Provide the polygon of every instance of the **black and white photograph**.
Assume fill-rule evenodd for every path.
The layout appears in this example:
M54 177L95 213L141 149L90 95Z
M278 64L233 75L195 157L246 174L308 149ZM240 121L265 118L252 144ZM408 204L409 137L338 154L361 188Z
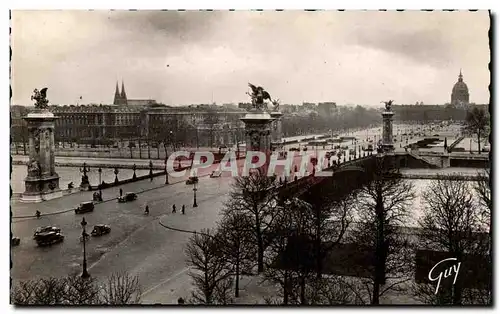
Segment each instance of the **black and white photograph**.
M493 11L484 10L39 10L16 9L10 11L10 302L12 306L154 305L193 306L354 306L364 308L376 306L467 306L492 307L493 301L492 99L491 36Z

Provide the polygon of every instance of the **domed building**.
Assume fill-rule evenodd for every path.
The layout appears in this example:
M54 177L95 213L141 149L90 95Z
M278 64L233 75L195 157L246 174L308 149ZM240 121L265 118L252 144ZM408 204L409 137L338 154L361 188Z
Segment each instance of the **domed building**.
M463 82L463 76L461 70L460 71L460 72L458 80L455 84L452 90L451 99L451 105L456 106L461 106L468 105L469 103L469 93L467 85Z

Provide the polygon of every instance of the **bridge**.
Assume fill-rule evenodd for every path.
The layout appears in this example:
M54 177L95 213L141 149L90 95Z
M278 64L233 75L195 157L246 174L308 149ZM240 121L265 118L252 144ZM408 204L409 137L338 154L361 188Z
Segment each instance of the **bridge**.
M313 188L321 185L330 183L334 179L347 179L348 174L356 173L358 175L365 176L369 170L367 171L374 163L375 159L375 155L369 155L360 157L328 167L317 173L312 173L308 175L290 182L284 182L281 187L279 194L282 195L288 195L292 194L301 197L305 193Z
M285 182L281 185L279 195L295 195L298 197L314 200L323 193L324 188L333 184L340 194L347 193L349 189L356 189L364 181L369 180L373 172L375 166L376 154L371 154L361 157L357 156L353 159L328 167L317 173L312 173L308 175L289 182ZM449 172L450 164L444 165L448 167L440 167L424 158L411 152L395 152L386 154L384 162L386 166L395 167L401 169L429 169L430 172L424 173L402 173L402 177L408 179L438 179ZM466 164L469 169L479 169L484 168L487 164L488 160L486 155L453 154L452 158L459 160L476 160L481 163L475 164ZM451 173L461 180L474 181L479 180L477 174L469 172L465 173ZM450 158L449 154L445 154L445 158ZM435 155L440 158L443 156Z

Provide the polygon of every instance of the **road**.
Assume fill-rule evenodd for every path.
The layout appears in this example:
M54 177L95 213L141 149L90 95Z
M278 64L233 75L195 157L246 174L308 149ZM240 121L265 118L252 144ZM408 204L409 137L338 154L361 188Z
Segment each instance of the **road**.
M190 230L197 230L214 227L219 218L219 214L227 197L233 181L229 172L218 178L211 178L207 176L220 165L213 165L207 168L200 168L198 174L200 178L197 194L198 208L193 208L193 186L184 184L184 178L175 179L180 183L165 185L162 177L156 178L153 182L143 181L122 186L124 192L145 190L138 195L138 200L128 203L118 203L114 199L96 205L94 212L76 216L73 210L57 214L62 210L74 208L78 202L91 199L91 192L77 194L66 197L37 204L12 203L13 216L32 215L37 208L44 214L41 219L25 218L12 219L12 233L21 239L21 245L12 248L12 265L11 276L15 282L42 276L63 276L75 272L81 272L82 258L82 245L79 239L82 231L80 223L84 216L88 224L88 233L95 224L109 224L112 229L111 233L98 238L90 238L87 247L87 257L90 274L98 278L103 278L114 272L123 270L139 277L147 302L174 302L161 291L172 290L168 284L171 280L182 278L181 285L189 285L184 248L190 234L166 229L159 225L159 221L176 228ZM65 242L42 248L38 247L32 238L35 228L47 225L60 227L65 237ZM118 193L118 188L105 190L105 200L116 197ZM150 208L150 215L146 217L143 213L146 202ZM181 204L186 204L186 215L180 215ZM177 214L171 213L173 203L177 205ZM282 167L277 167L277 173L281 172ZM241 167L243 159L237 163Z

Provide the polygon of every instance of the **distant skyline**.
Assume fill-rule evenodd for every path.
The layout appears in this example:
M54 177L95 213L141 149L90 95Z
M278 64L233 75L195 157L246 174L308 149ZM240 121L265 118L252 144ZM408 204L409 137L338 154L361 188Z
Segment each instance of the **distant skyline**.
M321 11L315 12L293 11L234 11L199 12L153 11L12 11L11 27L12 67L12 104L29 105L33 103L30 99L34 88L48 87L48 99L53 104L99 103L112 104L116 84L123 82L129 99L154 99L168 105L185 105L215 102L219 104L249 102L247 82L262 86L283 103L322 102L332 101L340 105L353 104L380 106L380 101L394 99L396 104L413 104L418 101L427 104L441 104L450 102L451 91L461 69L469 89L471 102L485 104L489 102L490 74L488 68L490 57L488 33L490 22L487 11L471 12L415 11L393 12L365 11Z

